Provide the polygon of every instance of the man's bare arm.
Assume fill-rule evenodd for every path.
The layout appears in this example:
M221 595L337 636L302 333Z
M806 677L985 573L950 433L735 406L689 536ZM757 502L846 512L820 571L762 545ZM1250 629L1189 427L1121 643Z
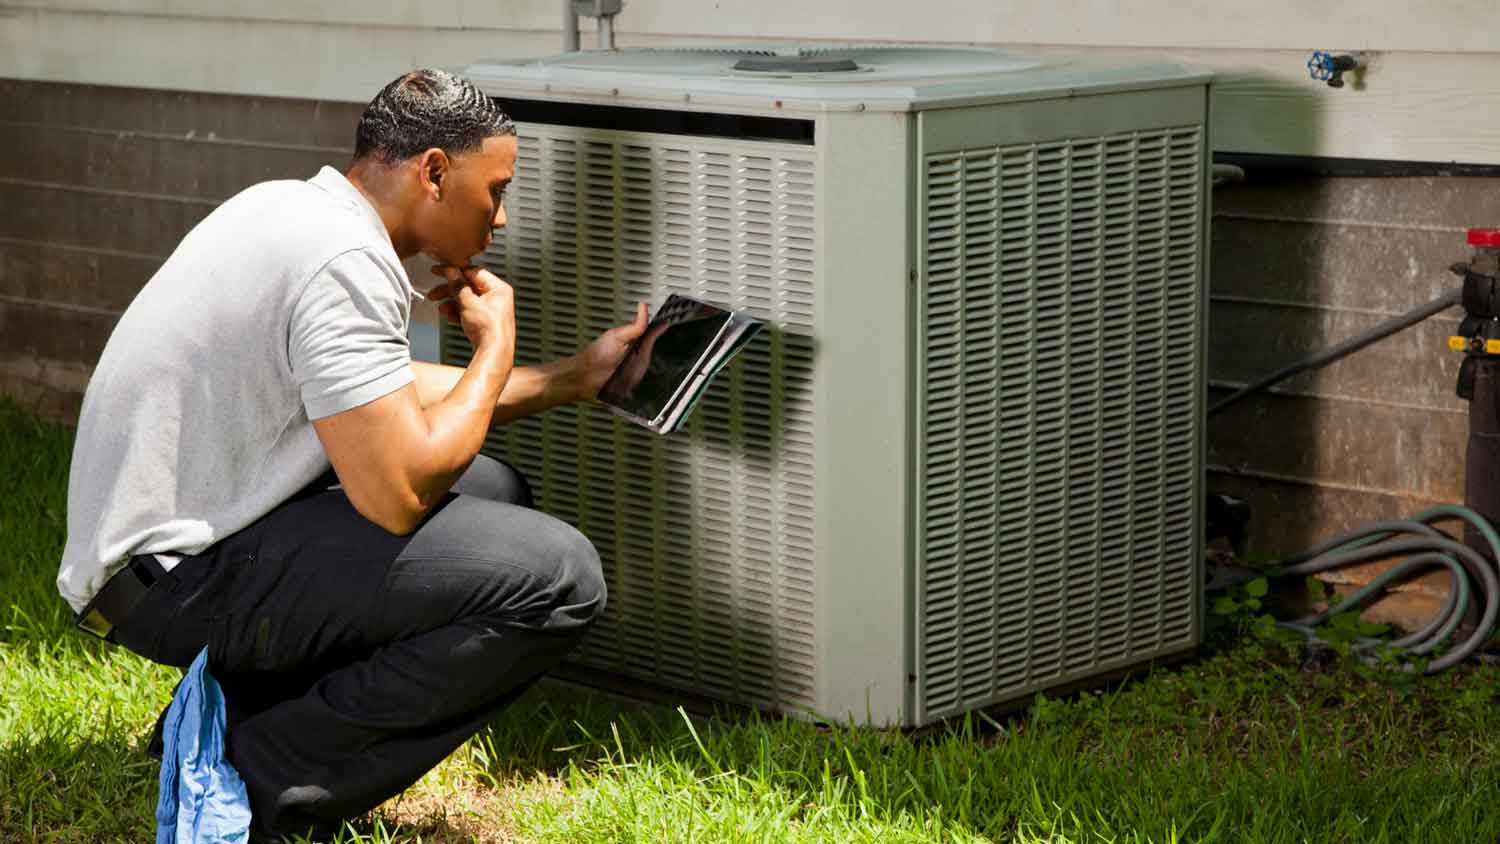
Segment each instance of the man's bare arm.
M484 440L494 409L511 375L514 352L514 305L511 287L483 270L471 271L454 299L466 334L475 348L474 358L439 401L424 408L414 384L357 407L312 421L313 427L351 503L362 516L395 535L411 532L473 460Z
M647 307L639 302L633 322L607 330L576 355L536 367L514 367L496 404L491 424L500 425L568 403L595 397L605 382L620 364L633 343L644 333L648 325ZM428 407L441 402L458 382L464 370L458 367L413 361L411 365L422 407ZM429 298L437 299L440 293L428 293Z
M578 357L569 357L542 366L513 368L497 401L491 423L496 426L584 398ZM424 408L434 406L446 398L465 372L463 368L413 360L412 365L419 401Z

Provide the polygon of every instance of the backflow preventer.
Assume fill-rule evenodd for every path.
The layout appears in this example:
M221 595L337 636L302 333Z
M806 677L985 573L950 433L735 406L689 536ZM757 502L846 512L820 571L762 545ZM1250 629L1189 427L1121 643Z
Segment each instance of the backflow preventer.
M1470 262L1453 264L1452 271L1463 278L1462 305L1466 313L1457 335L1449 338L1450 347L1466 354L1458 376L1457 394L1469 402L1469 431L1467 444L1465 493L1466 505L1492 524L1500 520L1500 228L1477 228L1468 230L1468 242L1475 250ZM1492 568L1495 562L1490 544L1473 523L1467 523L1464 542L1485 557ZM1465 624L1472 625L1479 620L1479 607L1472 607L1466 615Z

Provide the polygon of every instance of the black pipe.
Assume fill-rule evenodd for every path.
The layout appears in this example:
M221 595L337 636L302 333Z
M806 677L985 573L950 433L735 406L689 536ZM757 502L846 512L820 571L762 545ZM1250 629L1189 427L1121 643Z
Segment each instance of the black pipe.
M1244 399L1273 385L1302 372L1323 367L1384 338L1399 332L1459 303L1463 292L1461 288L1453 290L1430 302L1345 341L1275 372L1237 391L1209 408L1207 415L1211 417Z

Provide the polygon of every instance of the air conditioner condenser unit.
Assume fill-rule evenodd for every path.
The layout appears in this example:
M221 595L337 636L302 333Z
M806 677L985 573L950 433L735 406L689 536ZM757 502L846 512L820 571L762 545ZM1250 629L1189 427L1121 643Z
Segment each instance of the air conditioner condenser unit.
M1172 65L1027 58L996 50L884 47L625 50L472 65L463 72L518 119L521 153L507 204L510 219L482 260L516 287L520 364L569 356L599 333L674 291L750 312L770 325L715 381L683 431L661 438L590 405L570 406L494 430L484 448L527 474L543 509L579 527L602 553L610 605L572 662L602 683L612 678L785 712L908 727L1191 652L1201 640L1201 488L1208 179L1208 76ZM461 365L472 352L461 332L445 328L442 357Z

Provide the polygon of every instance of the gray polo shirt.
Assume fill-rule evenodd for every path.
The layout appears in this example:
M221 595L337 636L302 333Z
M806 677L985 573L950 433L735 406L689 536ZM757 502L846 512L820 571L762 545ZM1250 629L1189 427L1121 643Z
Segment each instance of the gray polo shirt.
M330 468L310 421L348 410L400 389L413 380L407 334L414 291L376 211L343 175L326 166L309 181L274 181L253 186L223 203L190 232L128 307L106 345L85 393L70 470L67 541L58 578L59 591L77 611L131 555L157 553L168 567L256 520Z

